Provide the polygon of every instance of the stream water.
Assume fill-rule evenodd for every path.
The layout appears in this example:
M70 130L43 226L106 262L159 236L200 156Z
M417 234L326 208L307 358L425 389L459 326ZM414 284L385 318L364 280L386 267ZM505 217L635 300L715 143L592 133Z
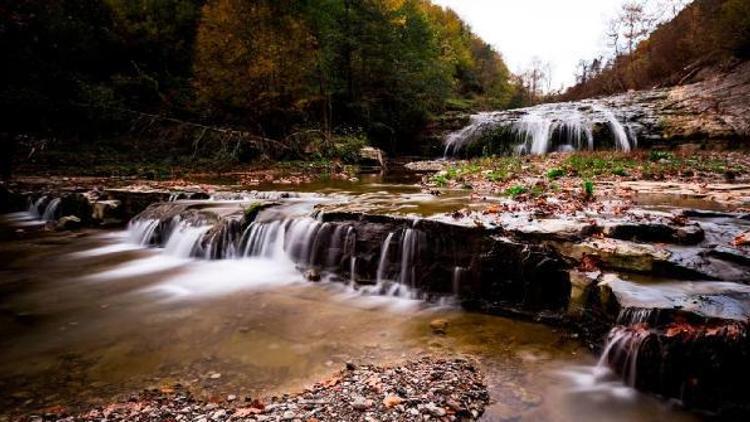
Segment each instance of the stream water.
M363 294L340 282L307 282L295 262L315 259L295 239L312 239L313 223L260 221L244 234L245 239L228 259L211 260L195 257L196 242L209 228L178 224L160 249L148 246L154 223L145 220L132 223L128 230L53 233L0 242L0 392L0 416L56 406L81 407L105 403L148 387L166 387L178 381L207 399L233 395L259 397L298 391L340 369L346 361L386 364L424 354L460 354L477 358L487 378L492 399L485 420L540 420L569 421L694 419L669 403L635 392L597 362L597 357L566 332L542 325L463 311L447 302L427 303L407 294L383 294L385 284L408 287L414 275L407 268L419 241L417 232L408 230L388 237L388 247L401 249L397 258L384 251L381 260L394 262L389 271L378 272L378 284ZM309 190L347 196L348 201L418 215L467 205L467 193L458 192L436 199L406 185L385 183L378 178L354 185L308 186ZM437 318L448 320L447 334L435 335L428 324ZM298 211L321 199L302 199L297 200ZM337 234L341 250L347 246L347 232ZM460 280L461 269L457 267L455 280ZM13 224L25 219L15 214Z

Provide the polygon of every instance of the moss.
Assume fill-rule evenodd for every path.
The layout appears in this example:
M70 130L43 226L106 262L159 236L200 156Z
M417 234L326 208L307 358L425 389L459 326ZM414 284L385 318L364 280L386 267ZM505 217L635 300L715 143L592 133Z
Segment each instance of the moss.
M255 220L259 212L263 209L265 204L258 202L251 204L245 208L244 208L243 212L244 218L245 223L248 224Z

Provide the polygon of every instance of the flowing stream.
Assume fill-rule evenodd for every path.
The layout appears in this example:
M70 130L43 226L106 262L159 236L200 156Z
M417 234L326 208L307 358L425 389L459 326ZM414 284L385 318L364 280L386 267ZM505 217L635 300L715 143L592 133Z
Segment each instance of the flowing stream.
M21 409L37 409L56 405L85 406L149 387L159 388L178 381L206 397L233 395L257 397L298 390L335 372L348 360L385 364L428 353L464 354L477 358L487 377L493 402L485 419L557 420L561 421L658 419L689 420L693 418L656 399L636 392L612 374L577 340L549 326L466 312L446 301L426 301L417 287L416 261L421 260L430 236L415 225L388 232L382 239L374 284L353 288L354 282L363 277L357 232L351 225L326 222L317 218L316 207L346 194L353 205L362 200L409 212L416 222L419 211L440 210L464 198L427 198L414 191L379 184L358 190L292 198L282 206L260 211L253 223L242 229L232 223L233 212L248 201L213 199L200 203L227 217L220 224L182 214L161 218L139 218L122 231L84 231L78 234L62 232L0 243L0 294L5 298L0 309L0 389L0 414ZM603 358L632 346L634 340L619 336L612 338ZM460 290L466 267L455 266L450 276L453 295ZM438 317L449 321L446 335L433 334L429 323ZM344 282L329 280L327 268L348 268ZM316 284L305 280L307 268L319 268L324 279ZM171 206L181 206L190 202L174 200ZM47 213L35 207L37 219Z

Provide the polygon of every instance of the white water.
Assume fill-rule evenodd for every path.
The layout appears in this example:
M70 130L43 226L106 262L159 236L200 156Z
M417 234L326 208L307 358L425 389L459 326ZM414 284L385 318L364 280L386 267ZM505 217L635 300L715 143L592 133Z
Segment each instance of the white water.
M417 261L420 244L423 240L423 232L413 228L405 228L398 232L392 232L387 235L382 245L376 275L376 284L372 286L364 286L360 288L361 293L367 295L380 295L410 299L419 299L419 292L416 285L415 265ZM400 236L395 252L392 248L395 236ZM395 263L397 267L397 271L392 270Z
M614 138L614 147L621 151L628 151L637 146L636 130L625 123L626 119L617 117L613 111L602 104L581 102L582 103L560 103L544 104L529 108L493 113L481 113L471 116L469 125L446 136L444 157L454 156L467 146L478 141L484 136L495 130L503 130L515 140L510 142L518 153L538 155L556 151L585 150L594 150L596 141L594 134L596 125L606 125Z

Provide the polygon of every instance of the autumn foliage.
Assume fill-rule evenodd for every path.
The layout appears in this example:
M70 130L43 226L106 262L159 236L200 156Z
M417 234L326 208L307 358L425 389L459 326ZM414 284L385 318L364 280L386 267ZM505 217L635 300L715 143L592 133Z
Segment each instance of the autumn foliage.
M614 56L608 60L601 57L582 63L577 85L568 90L562 97L567 100L618 93L633 89L646 89L658 86L677 84L687 79L704 65L718 63L733 57L745 59L750 57L750 0L695 0L686 7L673 19L657 26L650 35L630 48L620 50L615 47ZM638 20L648 18L634 13L625 14L625 18L631 21L626 23L637 29L639 25ZM625 4L637 7L638 1Z

